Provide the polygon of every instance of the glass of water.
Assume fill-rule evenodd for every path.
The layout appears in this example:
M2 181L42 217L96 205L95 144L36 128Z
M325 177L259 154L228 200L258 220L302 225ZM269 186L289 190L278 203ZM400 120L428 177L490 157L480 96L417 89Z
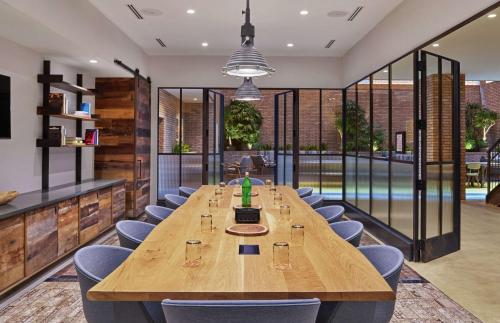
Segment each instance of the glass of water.
M199 240L187 240L186 243L185 261L185 265L188 267L196 267L200 265L201 263L201 241Z
M289 268L289 244L286 242L275 242L273 245L273 262L274 268L278 269L279 270L284 270Z
M201 217L201 232L212 232L213 228L212 215L210 214L202 214Z
M303 246L304 244L304 225L299 224L295 224L291 226L291 241L292 245L297 246Z

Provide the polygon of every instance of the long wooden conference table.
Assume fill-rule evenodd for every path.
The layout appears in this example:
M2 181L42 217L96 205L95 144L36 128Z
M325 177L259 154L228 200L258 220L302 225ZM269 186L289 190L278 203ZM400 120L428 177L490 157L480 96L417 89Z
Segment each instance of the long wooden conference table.
M229 186L224 189L223 199L220 203L218 214L213 214L214 232L201 233L200 215L208 212L208 200L213 197L216 186L202 186L187 202L156 227L139 247L113 272L86 294L90 300L111 301L160 301L164 299L189 299L198 300L318 298L323 301L371 301L394 300L395 296L391 288L366 258L355 248L333 232L326 221L298 196L292 188L278 185L277 191L283 194L283 203L290 205L292 215L287 219L280 215L279 209L274 207L272 194L263 186L254 186L252 190L258 192L258 196L252 198L252 203L262 205L261 224L268 226L269 232L262 236L247 237L231 235L225 232L225 228L235 223L233 207L241 202L241 198L233 196L234 187ZM278 270L273 265L273 242L290 241L290 228L292 224L301 224L305 226L304 246L290 246L290 269ZM186 240L197 239L202 241L202 261L199 267L188 267L184 265ZM260 255L239 255L239 248L241 244L260 245Z

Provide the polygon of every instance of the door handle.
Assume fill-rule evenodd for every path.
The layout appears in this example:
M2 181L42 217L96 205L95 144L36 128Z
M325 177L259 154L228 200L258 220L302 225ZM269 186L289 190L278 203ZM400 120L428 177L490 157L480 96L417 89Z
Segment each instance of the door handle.
M142 160L140 159L136 160L139 162L139 177L137 178L141 179L142 177Z

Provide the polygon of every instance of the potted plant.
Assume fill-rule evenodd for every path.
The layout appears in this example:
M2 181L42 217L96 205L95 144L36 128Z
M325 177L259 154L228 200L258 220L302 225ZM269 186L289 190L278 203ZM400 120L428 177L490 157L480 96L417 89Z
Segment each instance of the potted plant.
M260 136L260 130L262 123L262 115L251 103L243 101L234 101L225 108L224 125L225 138L229 146L236 145L241 148L245 148L251 150L256 143L258 143Z
M172 153L178 153L176 154L183 153L189 153L191 150L191 148L189 144L185 143L180 144L178 141L172 148Z
M320 145L320 149L322 153L323 153L327 152L328 146L326 143L321 143Z
M318 152L318 147L315 145L309 145L307 148L308 154L317 154Z

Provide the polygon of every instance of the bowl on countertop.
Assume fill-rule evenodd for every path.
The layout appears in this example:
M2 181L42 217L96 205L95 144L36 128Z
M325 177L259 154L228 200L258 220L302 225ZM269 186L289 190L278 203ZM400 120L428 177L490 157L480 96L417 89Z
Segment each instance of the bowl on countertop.
M16 198L19 194L17 191L3 191L5 192L0 192L0 206L3 205L7 204Z

